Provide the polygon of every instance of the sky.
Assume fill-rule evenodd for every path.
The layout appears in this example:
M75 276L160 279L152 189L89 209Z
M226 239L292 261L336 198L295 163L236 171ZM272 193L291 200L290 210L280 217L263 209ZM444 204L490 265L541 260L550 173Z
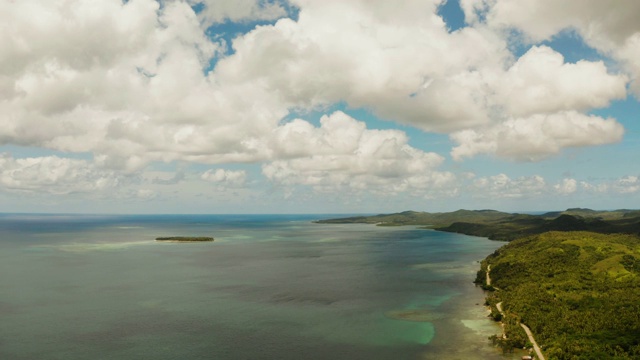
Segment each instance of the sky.
M596 209L639 208L640 192L640 1L628 0L319 0L0 0L0 212L81 213L384 213L408 210L436 212L463 209L492 209L515 212L557 210L580 206Z

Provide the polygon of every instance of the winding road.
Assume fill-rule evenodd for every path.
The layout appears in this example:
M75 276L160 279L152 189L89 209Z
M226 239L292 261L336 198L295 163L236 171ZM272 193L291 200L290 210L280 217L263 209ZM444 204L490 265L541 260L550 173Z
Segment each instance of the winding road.
M524 330L527 335L529 340L533 346L536 355L539 360L546 360L531 331L529 327L522 323L519 323ZM491 265L488 264L486 274L486 285L489 286L491 285L491 280L490 275ZM499 311L503 318L505 317L502 307L502 301L496 304L497 311ZM500 322L503 330L502 338L506 339L506 334L504 330L504 323Z
M544 357L540 348L536 342L532 333L528 326L522 323L520 323L521 327L523 328L526 333L528 337L530 342L531 342L536 353L538 359L541 360L545 360L545 357Z
M496 307L502 316L503 319L505 317L505 315L502 308L502 302L500 302L496 304ZM502 330L502 338L505 339L507 338L505 330L505 326L504 322L501 321L500 323Z

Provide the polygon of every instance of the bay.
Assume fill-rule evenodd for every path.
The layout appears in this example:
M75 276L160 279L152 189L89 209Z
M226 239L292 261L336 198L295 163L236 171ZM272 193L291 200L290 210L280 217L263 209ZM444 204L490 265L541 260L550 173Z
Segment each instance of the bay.
M501 330L486 317L483 292L472 284L479 261L503 244L485 239L410 227L381 227L353 224L344 225L316 224L319 215L147 215L134 216L2 214L0 224L0 359L429 359L508 359L489 345L487 337ZM214 243L157 243L155 236L215 236Z

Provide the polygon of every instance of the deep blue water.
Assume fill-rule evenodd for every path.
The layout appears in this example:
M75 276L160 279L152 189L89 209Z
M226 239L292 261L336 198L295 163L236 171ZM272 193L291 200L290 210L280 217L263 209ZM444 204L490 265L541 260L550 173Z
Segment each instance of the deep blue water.
M503 244L467 236L408 227L379 227L368 225L329 225L312 223L319 215L144 215L134 216L1 214L0 225L0 359L440 359L505 359L488 345L487 337L500 330L486 318L482 292L472 284L480 260ZM156 243L155 236L214 236L214 243Z

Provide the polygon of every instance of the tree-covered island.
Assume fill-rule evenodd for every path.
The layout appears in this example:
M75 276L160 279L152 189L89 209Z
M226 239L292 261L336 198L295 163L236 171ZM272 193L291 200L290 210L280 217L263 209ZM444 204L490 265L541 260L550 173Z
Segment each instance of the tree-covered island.
M158 237L157 236L156 241L168 242L213 242L215 238L211 237L199 237L177 236L172 236L170 237Z

